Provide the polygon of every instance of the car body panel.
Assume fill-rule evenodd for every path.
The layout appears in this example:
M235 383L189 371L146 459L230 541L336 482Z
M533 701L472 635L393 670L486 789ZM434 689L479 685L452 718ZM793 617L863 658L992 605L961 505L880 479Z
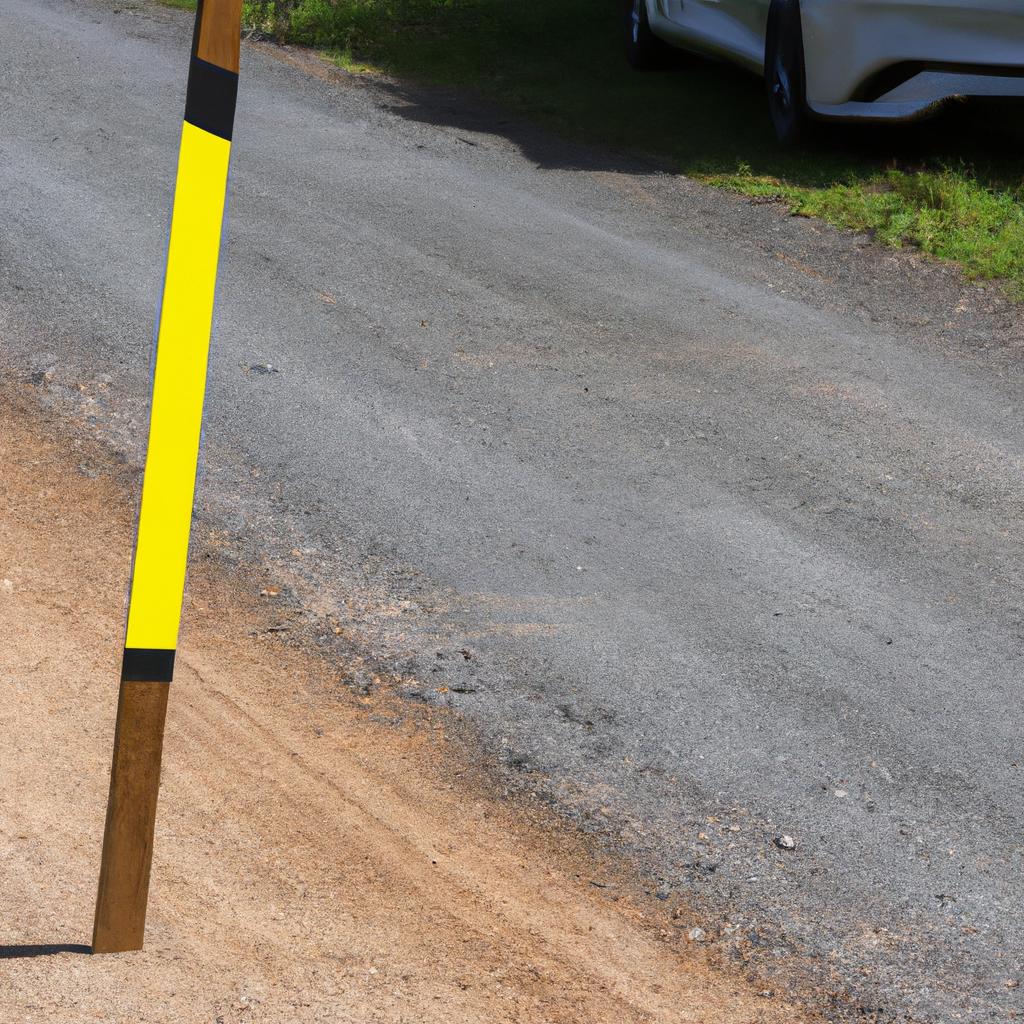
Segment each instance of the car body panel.
M807 92L811 105L835 105L858 99L857 92L861 85L886 67L913 62L927 65L1017 67L1024 73L1024 3L1017 0L840 0L803 0L801 7L804 39Z
M818 118L834 120L906 121L926 117L951 100L959 98L991 97L1024 99L1024 77L945 73L941 71L924 71L908 82L874 101L851 101L833 105L809 102L810 109Z
M729 59L759 73L763 64L763 41L758 45L755 39L735 15L735 8L745 0L647 0L649 21L652 32L676 46Z
M963 96L1024 96L1024 0L801 0L807 105L818 117L899 120L926 115L951 98ZM728 59L754 72L763 74L765 29L770 0L646 0L652 31L674 45Z

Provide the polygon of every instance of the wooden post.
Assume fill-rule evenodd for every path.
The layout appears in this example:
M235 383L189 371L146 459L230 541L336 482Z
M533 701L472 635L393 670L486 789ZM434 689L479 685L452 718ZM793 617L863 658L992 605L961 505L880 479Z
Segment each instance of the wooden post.
M94 953L142 949L143 942L162 750L164 724L169 688L168 684L139 681L123 681L120 689L104 843L92 948Z
M193 504L214 297L239 70L241 0L200 0L196 18L163 296L158 331L149 437L133 569L92 949L95 954L135 950L143 946L166 709L179 630Z

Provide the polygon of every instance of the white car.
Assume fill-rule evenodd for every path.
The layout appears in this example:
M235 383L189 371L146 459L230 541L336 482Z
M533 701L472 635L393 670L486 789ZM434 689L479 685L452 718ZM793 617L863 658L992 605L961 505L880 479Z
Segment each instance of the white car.
M779 138L788 142L799 136L808 117L824 119L909 120L928 115L953 97L1024 97L1024 0L620 0L624 4L627 56L635 68L649 67L664 63L665 50L670 47L723 57L765 77L772 120Z

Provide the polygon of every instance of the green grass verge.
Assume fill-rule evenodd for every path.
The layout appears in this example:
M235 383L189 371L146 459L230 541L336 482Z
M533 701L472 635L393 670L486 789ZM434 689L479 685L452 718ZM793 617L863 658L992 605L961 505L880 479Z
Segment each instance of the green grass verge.
M691 59L665 71L637 73L627 67L621 52L620 0L258 0L244 4L246 23L278 38L322 49L350 71L380 70L402 78L470 88L564 133L625 151L656 156L686 175L747 195L778 198L798 214L818 217L838 226L871 232L882 245L911 245L935 257L959 262L970 277L1003 279L1014 296L1024 299L1024 133L1020 109L961 107L932 122L884 129L846 126L826 129L811 146L789 151L776 145L767 117L761 85L755 78L725 65Z

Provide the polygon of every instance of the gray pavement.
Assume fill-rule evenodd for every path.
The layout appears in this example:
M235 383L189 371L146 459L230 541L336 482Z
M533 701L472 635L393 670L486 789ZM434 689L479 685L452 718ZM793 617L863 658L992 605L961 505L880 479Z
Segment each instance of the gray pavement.
M408 694L455 706L513 778L645 864L660 895L693 903L713 922L739 924L756 969L835 992L834 1012L939 1021L1021 1019L1024 771L1021 698L1024 329L1019 311L950 270L715 192L620 155L570 145L453 94L390 83L357 83L298 54L245 46L207 417L200 529L233 559L272 567L338 652L408 678ZM144 428L152 322L159 290L190 29L189 15L146 5L6 0L0 9L0 366L137 461ZM797 839L792 852L771 843L780 832Z

